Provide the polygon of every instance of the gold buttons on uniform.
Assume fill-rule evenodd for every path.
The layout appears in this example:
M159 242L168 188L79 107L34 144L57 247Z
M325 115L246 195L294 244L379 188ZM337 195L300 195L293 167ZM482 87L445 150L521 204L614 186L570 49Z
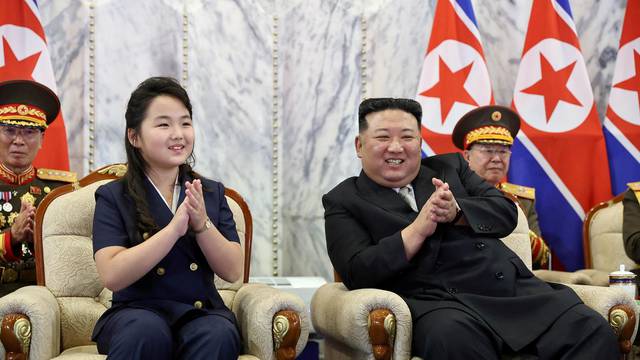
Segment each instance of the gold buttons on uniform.
M200 309L204 306L203 305L202 301L198 301L200 300L196 301L195 300L194 306L195 308Z
M190 268L191 271L196 271L198 269L198 265L195 263L191 263L189 268Z
M156 271L157 275L160 275L161 276L165 274L165 269L162 267L158 267Z

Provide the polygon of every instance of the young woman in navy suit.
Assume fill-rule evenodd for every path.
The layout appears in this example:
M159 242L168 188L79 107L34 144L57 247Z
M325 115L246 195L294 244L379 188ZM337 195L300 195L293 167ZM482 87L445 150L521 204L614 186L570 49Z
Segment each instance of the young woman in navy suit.
M186 92L173 78L156 77L145 80L133 92L127 106L125 144L128 166L126 175L120 180L102 186L97 190L93 230L94 255L98 272L105 286L113 291L112 307L101 316L94 329L93 340L97 342L99 353L108 354L110 359L237 359L241 345L234 315L225 306L214 285L214 273L231 283L241 277L243 258L232 214L225 199L223 184L203 178L193 171L194 126L191 103Z

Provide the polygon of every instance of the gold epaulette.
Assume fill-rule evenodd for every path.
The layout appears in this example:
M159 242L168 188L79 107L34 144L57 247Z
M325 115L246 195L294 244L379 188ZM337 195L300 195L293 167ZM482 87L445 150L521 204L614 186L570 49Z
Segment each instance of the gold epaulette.
M41 168L37 170L37 178L44 180L49 180L67 182L71 183L77 181L77 175L75 172L63 171L65 170L45 169Z
M532 200L535 200L535 188L518 185L513 184L509 183L501 183L499 188L506 192L516 196Z
M640 181L638 182L632 182L627 184L630 189L635 192L636 192L640 191Z

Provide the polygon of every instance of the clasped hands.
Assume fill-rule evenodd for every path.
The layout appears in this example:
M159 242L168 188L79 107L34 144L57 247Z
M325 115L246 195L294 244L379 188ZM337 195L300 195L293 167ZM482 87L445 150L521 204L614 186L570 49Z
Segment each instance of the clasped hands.
M453 195L449 188L449 184L437 178L432 178L432 183L436 188L421 210L420 212L420 216L425 216L432 221L436 223L448 223L454 220L457 214L458 209Z
M437 178L432 178L432 183L435 187L435 190L421 209L414 223L415 228L423 238L432 235L435 231L438 223L449 223L455 219L457 212L456 202L448 184Z
M201 180L197 179L192 182L185 182L185 198L178 208L171 222L175 228L177 234L180 236L184 235L190 227L192 230L203 229L207 218L206 208L205 206Z
M22 200L21 203L20 211L11 227L11 241L13 245L23 242L33 242L33 236L35 220L35 213L36 209L34 205L27 201Z

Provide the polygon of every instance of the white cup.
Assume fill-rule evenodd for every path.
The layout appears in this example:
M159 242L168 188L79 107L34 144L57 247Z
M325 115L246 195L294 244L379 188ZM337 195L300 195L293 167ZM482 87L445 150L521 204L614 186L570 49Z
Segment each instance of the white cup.
M631 295L634 300L636 297L636 286L635 279L636 275L633 273L625 270L625 265L621 264L620 269L609 274L609 287L618 287L624 290Z

